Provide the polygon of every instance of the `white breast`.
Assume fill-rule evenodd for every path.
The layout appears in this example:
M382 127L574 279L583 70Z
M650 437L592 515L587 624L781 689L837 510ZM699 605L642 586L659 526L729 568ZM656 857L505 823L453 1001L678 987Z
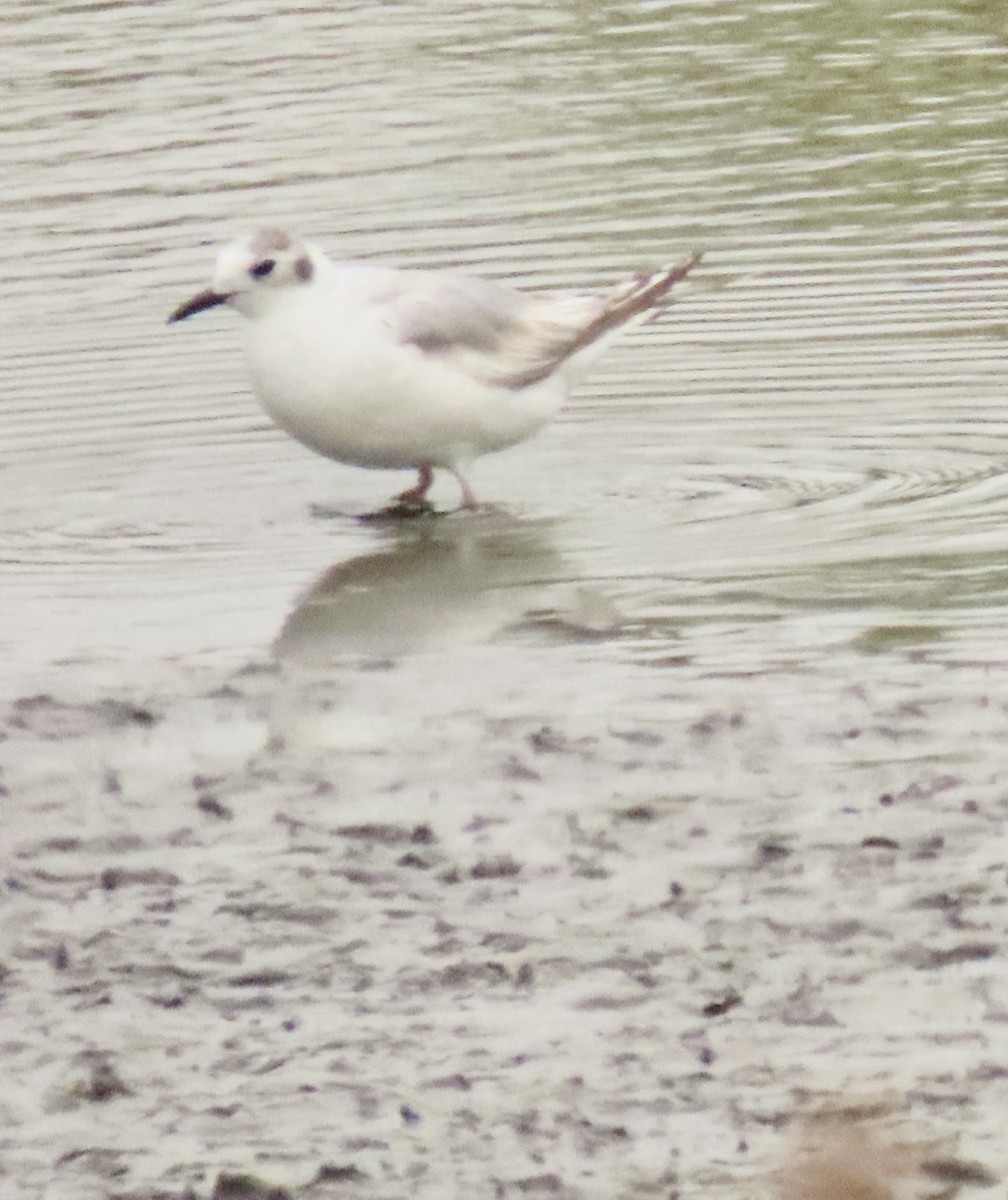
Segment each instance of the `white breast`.
M489 387L411 345L403 345L382 319L381 309L368 302L368 288L380 286L379 272L357 269L315 285L284 292L270 309L245 322L246 355L253 388L272 419L292 436L322 454L352 465L391 468L430 465L450 468L527 439L553 417L565 398L561 381L552 378L520 391Z

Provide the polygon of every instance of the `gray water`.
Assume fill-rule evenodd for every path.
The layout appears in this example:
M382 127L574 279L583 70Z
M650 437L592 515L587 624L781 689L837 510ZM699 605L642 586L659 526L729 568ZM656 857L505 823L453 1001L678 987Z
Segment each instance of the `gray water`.
M364 474L316 460L269 428L246 391L231 317L166 330L164 314L208 277L214 243L238 229L275 221L342 253L413 265L451 265L540 286L601 284L699 245L708 255L691 295L670 315L616 348L545 437L477 467L476 488L520 523L548 520L555 549L637 618L661 618L704 640L712 620L734 626L728 653L759 670L767 649L753 616L778 618L783 637L814 614L823 629L796 653L817 658L823 636L841 644L878 623L930 628L950 655L983 656L1004 623L1006 451L1003 411L1005 182L1003 105L1008 87L1003 15L998 5L839 6L806 2L522 6L375 5L268 10L252 3L116 5L8 5L0 29L9 73L1 129L4 167L3 344L5 653L27 666L68 655L247 651L267 641L291 596L323 567L397 543L398 535L306 517L313 503L353 514L381 502L404 478Z
M436 0L381 4L7 2L0 10L0 221L0 430L0 651L12 712L55 763L49 775L10 751L8 776L62 794L66 822L118 751L88 726L23 706L37 692L88 708L118 696L190 712L156 753L183 777L213 762L236 772L285 745L291 754L386 753L410 785L410 753L440 745L443 795L482 775L477 748L513 721L604 739L629 724L641 744L742 712L751 740L730 763L688 752L689 794L701 804L725 786L744 806L786 795L810 825L883 793L901 795L925 772L958 780L955 807L982 797L992 855L1003 854L1004 675L1008 654L1008 420L1005 414L1008 23L1001 3L798 0L475 5ZM701 247L706 258L673 309L613 347L552 427L532 442L476 464L471 481L489 510L383 527L355 521L409 481L315 458L268 425L245 385L233 313L217 312L169 329L166 314L206 282L218 241L264 223L292 229L342 256L468 270L538 288L599 286ZM248 706L203 720L201 705L246 673L260 680ZM556 787L623 795L608 762ZM952 894L994 866L990 858L934 883ZM974 1126L975 1153L1005 1099L995 1087ZM653 792L676 774L676 756L639 767ZM265 772L281 792L302 769L280 756ZM61 757L55 746L68 722L85 747ZM457 496L449 479L433 493L442 510ZM380 814L382 802L363 782L359 802ZM34 808L9 789L25 827Z

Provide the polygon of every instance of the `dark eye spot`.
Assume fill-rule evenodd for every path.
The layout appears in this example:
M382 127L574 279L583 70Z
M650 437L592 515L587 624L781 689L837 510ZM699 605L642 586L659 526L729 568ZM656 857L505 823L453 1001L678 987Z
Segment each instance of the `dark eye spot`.
M269 275L273 270L276 264L274 259L267 258L260 261L252 266L249 272L252 277L257 278L263 278Z

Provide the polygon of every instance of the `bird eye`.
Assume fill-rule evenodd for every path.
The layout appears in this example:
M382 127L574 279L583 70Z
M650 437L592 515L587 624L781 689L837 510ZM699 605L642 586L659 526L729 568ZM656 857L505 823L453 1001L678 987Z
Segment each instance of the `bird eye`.
M255 264L251 267L249 272L252 277L257 278L263 278L269 275L273 270L276 264L275 260L267 258Z

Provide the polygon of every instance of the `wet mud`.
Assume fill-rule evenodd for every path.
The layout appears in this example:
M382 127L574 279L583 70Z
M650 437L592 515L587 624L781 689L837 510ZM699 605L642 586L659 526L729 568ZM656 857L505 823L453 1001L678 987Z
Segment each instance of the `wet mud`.
M524 1195L763 1196L801 1123L842 1097L873 1098L889 1126L935 1140L945 1155L1001 1171L999 1128L1008 1082L1004 1056L1004 804L999 775L948 751L950 729L982 739L1008 731L1008 711L985 692L984 671L962 669L954 683L974 689L970 714L954 688L908 697L890 681L817 692L798 715L787 700L792 681L646 668L626 672L604 711L591 691L593 652L577 645L464 648L314 671L274 658L223 674L180 666L157 687L71 699L52 692L17 697L3 709L4 943L0 980L5 1067L0 1168L14 1194L70 1197Z

